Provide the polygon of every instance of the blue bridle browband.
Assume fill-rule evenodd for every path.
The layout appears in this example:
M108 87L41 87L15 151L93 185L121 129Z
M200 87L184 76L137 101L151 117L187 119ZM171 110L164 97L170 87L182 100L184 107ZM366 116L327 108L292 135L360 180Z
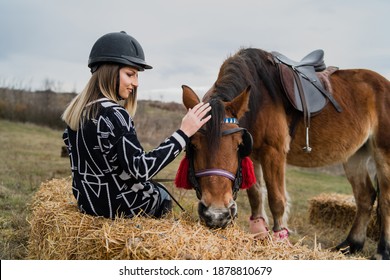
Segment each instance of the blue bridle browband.
M223 124L224 123L240 124L239 123L237 118L236 118L224 118Z

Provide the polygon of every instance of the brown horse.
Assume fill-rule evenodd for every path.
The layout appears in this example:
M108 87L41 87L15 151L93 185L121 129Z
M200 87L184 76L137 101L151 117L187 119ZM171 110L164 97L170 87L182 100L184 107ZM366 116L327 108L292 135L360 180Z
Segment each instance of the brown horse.
M201 131L195 134L191 140L191 172L195 174L200 170L224 170L231 174L237 174L240 166L238 152L243 140L243 133L223 133L238 127L245 128L253 137L253 149L251 155L255 169L257 181L247 192L251 208L250 231L262 234L268 231L264 202L265 197L261 184L263 177L266 187L269 205L273 218L273 230L280 239L288 236L287 225L288 206L285 179L286 163L303 167L317 167L342 162L346 175L352 187L357 206L357 213L352 227L347 237L337 248L351 253L361 250L365 242L367 226L374 203L377 197L381 224L380 231L380 238L375 259L389 259L390 253L390 113L390 81L373 71L360 69L352 70L338 70L329 76L332 95L342 109L339 113L331 103L326 104L322 111L310 119L310 133L306 135L307 125L301 113L293 107L287 98L273 54L259 49L242 49L225 61L221 67L216 81L202 99L212 105L212 118ZM234 179L210 172L202 176L192 176L192 182L198 185L199 216L209 227L225 227L237 213L237 207L234 196ZM198 97L188 86L183 86L183 103L187 108L191 108L200 101ZM375 189L367 171L367 162L371 156L375 161L378 189ZM309 136L312 151L308 153L302 152ZM238 119L239 123L224 123L225 118Z

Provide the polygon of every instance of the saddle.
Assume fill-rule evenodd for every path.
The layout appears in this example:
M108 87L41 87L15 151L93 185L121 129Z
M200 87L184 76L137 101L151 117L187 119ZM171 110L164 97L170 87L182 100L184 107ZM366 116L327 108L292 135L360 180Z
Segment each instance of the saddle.
M323 110L328 103L329 100L338 112L342 111L341 107L333 97L328 86L324 86L318 73L327 69L324 60L324 51L320 49L312 52L307 55L300 61L295 61L277 52L272 52L274 60L277 64L279 71L281 83L288 98L293 107L304 114L304 121L306 129L306 146L302 149L310 154L311 148L309 144L309 136L310 118ZM338 68L332 67L332 74Z

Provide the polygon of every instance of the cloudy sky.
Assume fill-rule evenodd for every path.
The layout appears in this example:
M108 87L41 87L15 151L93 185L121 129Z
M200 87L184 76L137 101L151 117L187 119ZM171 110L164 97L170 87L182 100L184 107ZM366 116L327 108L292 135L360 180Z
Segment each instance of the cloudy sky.
M143 47L147 61L155 69L140 73L140 99L149 99L181 102L181 84L192 86L201 97L215 80L220 66L226 58L242 47L255 47L270 51L278 51L297 61L314 49L325 49L325 63L343 68L367 68L375 71L390 79L390 1L386 0L247 0L232 1L228 0L112 0L108 1L98 0L0 0L0 87L8 86L35 90L44 89L48 84L58 91L81 91L91 75L87 63L90 50L95 41L105 33L123 30L137 39Z

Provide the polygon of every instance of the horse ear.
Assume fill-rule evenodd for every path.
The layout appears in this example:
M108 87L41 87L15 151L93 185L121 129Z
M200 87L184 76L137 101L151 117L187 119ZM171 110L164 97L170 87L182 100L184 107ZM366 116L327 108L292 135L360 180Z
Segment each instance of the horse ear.
M250 92L251 86L249 86L231 101L225 103L225 109L232 114L232 116L237 118L239 119L249 110L248 103L249 105Z
M199 103L200 103L200 101L198 97L194 91L189 87L185 85L182 85L183 93L183 102L184 106L188 109L192 108Z

